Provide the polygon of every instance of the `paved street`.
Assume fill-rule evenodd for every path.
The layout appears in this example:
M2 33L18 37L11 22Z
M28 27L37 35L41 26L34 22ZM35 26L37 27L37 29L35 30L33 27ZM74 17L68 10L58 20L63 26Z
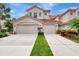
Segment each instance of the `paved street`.
M18 34L16 35L12 35L7 37L1 38L0 39L0 56L29 56L31 52L37 36L37 34Z
M76 43L65 38L58 35L52 34L45 34L45 36L52 51L55 57L56 56L79 56L79 44Z

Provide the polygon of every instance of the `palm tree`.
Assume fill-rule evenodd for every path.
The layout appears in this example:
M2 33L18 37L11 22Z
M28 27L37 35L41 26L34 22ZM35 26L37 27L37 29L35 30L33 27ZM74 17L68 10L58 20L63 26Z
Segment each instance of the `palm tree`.
M70 24L69 24L71 28L76 28L78 33L79 33L79 18L75 18L71 20Z
M0 20L10 21L9 20L11 19L10 14L11 9L6 7L5 4L1 3L0 4ZM1 24L0 27L1 29ZM1 22L0 21L0 23L1 23Z
M0 4L0 19L4 20L2 19L6 20L10 18L10 14L9 14L11 10L11 9L6 7L5 4L1 3Z

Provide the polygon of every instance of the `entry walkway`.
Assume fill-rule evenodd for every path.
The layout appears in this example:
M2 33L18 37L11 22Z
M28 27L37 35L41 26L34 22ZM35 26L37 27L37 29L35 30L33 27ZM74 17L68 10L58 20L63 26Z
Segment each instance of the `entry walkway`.
M79 44L76 43L70 40L65 38L58 35L52 34L45 34L46 40L47 40L50 47L55 57L56 56L79 56Z
M12 35L7 37L1 38L0 39L0 56L29 56L30 55L34 44L37 36L37 34L18 34L16 35Z

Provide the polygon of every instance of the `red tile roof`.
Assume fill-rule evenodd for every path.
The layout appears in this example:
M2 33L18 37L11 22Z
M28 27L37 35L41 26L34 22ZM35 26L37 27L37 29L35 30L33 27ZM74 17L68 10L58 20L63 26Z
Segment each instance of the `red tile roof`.
M51 15L50 16L49 15L50 19L36 19L30 16L26 15L22 17L21 17L16 20L10 21L13 23L17 22L27 17L29 17L43 24L55 24L56 22L54 18L56 17Z

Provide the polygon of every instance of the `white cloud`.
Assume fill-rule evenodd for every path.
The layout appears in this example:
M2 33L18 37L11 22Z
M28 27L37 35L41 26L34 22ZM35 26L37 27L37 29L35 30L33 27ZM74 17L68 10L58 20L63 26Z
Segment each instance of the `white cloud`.
M14 18L18 18L23 16L27 13L19 13L17 14L12 14L13 19Z
M25 15L27 13L21 13L17 16L21 17Z
M15 14L14 10L11 10L11 14Z
M70 8L66 8L58 10L58 12L64 12L70 9L75 9L79 7L68 7Z
M20 6L22 4L17 3L13 3L10 5L16 6Z
M58 12L64 12L68 10L69 9L62 9L58 10Z
M11 3L11 5L18 9L19 7L20 9L21 4L19 3Z
M51 10L55 5L56 4L50 3L41 3L37 6L43 7L42 8Z
M70 7L70 9L75 9L79 7L77 7Z

